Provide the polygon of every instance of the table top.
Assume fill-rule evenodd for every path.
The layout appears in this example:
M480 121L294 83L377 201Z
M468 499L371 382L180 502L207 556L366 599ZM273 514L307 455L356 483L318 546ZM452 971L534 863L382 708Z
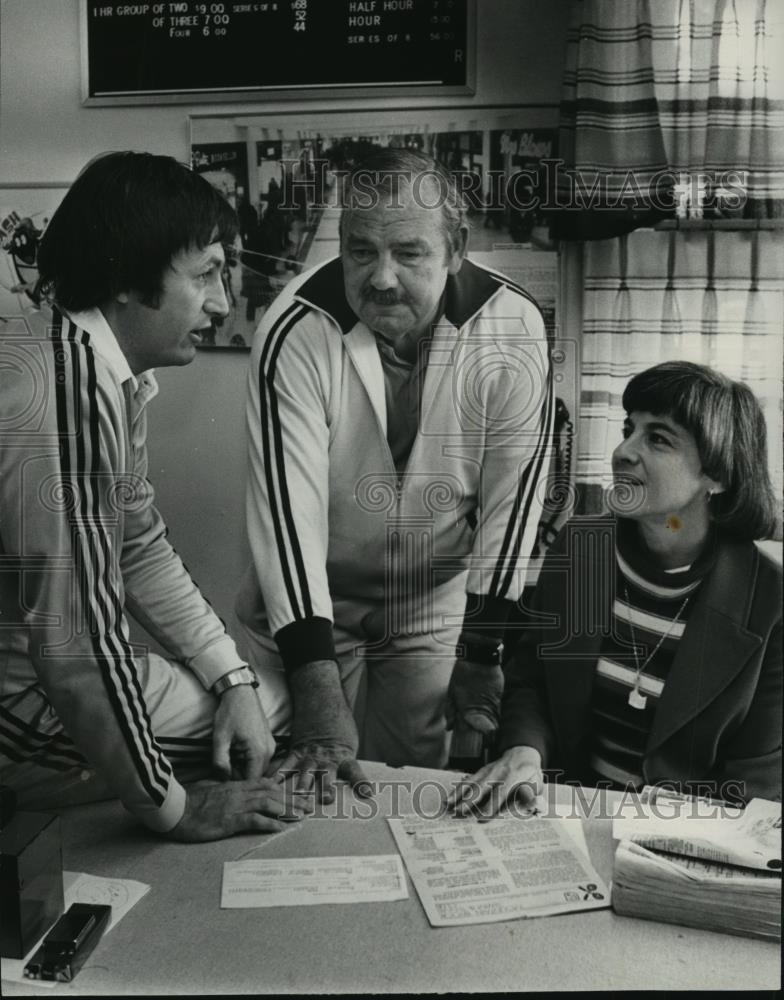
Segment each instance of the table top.
M173 995L302 993L511 992L534 990L660 989L772 989L780 987L780 950L777 944L621 916L607 910L448 928L431 928L411 883L407 901L246 909L219 909L223 862L238 859L265 841L257 834L206 844L175 844L142 830L117 802L104 802L62 811L64 869L145 882L153 888L100 943L73 983L48 989L32 984L3 983L3 995ZM435 816L444 790L459 774L370 764L365 768L380 790L373 803L357 802L346 788L330 808L269 839L253 856L261 858L388 854L397 853L385 816L410 810L413 795L421 813ZM576 797L575 823L582 823L594 868L608 882L612 876L611 817L614 793L603 792L586 819L579 816L592 792ZM551 785L549 793L563 805L575 798L575 789Z

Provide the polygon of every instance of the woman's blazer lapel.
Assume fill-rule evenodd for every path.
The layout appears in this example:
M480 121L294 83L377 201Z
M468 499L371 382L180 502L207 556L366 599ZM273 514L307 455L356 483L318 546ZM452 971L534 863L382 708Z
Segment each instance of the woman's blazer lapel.
M746 629L751 597L754 592L759 561L756 545L719 541L719 549L713 570L697 597L684 634L679 643L660 701L646 751L648 755L702 712L732 681L744 669L750 658L761 646L763 639Z

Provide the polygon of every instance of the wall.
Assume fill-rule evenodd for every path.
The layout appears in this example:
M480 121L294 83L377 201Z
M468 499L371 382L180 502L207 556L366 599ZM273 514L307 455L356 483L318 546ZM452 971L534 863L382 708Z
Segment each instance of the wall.
M191 113L301 109L301 102L209 106L204 104L157 107L84 108L81 104L78 0L0 0L0 203L4 187L70 182L89 158L108 149L137 148L188 159L187 115ZM172 540L200 586L231 628L233 597L247 557L243 523L244 471L244 394L247 354L226 352L216 356L201 354L190 368L158 371L161 393L150 410L150 472ZM545 0L477 0L477 88L474 97L439 98L438 103L456 105L514 103L557 105L566 31L563 5ZM320 101L319 107L363 109L427 106L429 98L385 99Z

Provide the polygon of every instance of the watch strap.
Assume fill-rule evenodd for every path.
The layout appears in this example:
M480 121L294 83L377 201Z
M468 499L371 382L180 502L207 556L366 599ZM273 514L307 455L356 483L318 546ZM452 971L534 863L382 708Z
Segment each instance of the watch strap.
M229 671L220 677L212 686L211 691L214 695L219 696L227 690L233 687L247 685L257 688L260 685L255 673L247 666L243 666Z
M489 642L485 641L478 641L464 634L459 638L457 653L460 658L473 663L491 666L502 664L504 646L502 642L498 641Z

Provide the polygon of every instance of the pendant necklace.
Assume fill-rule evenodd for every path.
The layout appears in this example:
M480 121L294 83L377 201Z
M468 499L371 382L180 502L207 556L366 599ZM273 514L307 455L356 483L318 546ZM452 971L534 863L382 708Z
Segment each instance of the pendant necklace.
M637 649L637 642L631 614L631 606L627 587L624 585L624 593L626 601L627 616L632 640L636 671L635 684L629 693L627 701L630 707L639 710L644 710L647 705L647 696L641 692L640 687L641 675L653 658L680 618L692 594L686 596L678 611L665 632L661 635L652 652L646 658L641 665Z

